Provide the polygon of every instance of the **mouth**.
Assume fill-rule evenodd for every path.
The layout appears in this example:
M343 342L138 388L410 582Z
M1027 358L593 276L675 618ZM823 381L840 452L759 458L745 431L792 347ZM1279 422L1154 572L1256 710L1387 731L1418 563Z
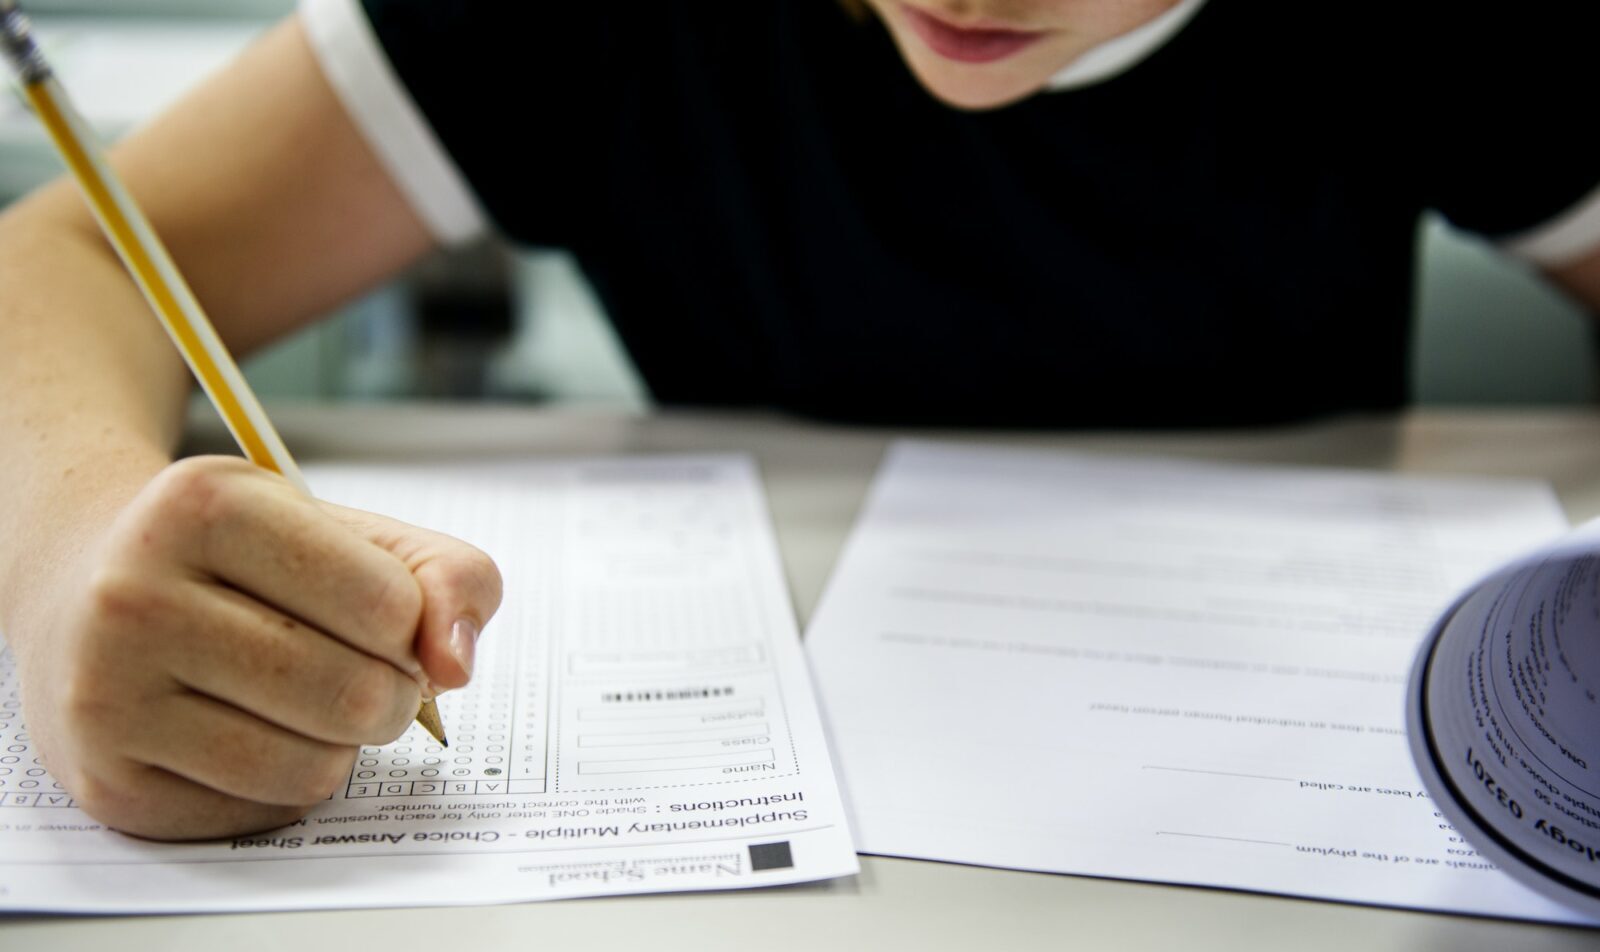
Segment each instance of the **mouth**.
M898 3L899 10L915 33L937 55L960 63L979 64L995 62L1016 54L1042 39L1046 34L1042 31L1017 30L986 25L976 26L958 25L904 3Z

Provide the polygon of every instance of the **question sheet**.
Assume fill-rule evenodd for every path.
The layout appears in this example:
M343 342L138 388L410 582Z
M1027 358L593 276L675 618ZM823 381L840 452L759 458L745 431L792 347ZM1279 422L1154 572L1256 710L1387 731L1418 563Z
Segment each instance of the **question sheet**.
M823 879L857 872L756 469L744 457L662 457L533 463L489 462L448 467L320 466L305 471L318 496L456 535L493 555L505 577L505 604L481 637L474 681L438 702L451 744L443 748L416 725L391 745L361 749L344 787L294 826L227 841L181 845L144 842L105 829L77 807L31 747L9 652L0 657L0 910L139 913L468 904L644 892L735 888Z
M1564 530L1565 520L1547 485L1523 481L1404 477L1349 471L1262 467L906 442L892 448L805 638L862 852L1003 867L1220 887L1392 906L1566 922L1587 921L1514 882L1464 840L1425 794L1406 744L1403 701L1408 671L1423 633L1455 594L1496 564Z

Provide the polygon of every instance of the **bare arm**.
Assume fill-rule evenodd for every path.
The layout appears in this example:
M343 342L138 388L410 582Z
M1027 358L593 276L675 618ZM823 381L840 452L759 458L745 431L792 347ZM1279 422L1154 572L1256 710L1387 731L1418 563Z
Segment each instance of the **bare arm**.
M229 346L241 355L280 336L410 262L430 247L429 236L358 135L317 67L298 24L291 19L176 109L114 150L115 164L151 218ZM0 455L0 478L26 500L78 492L106 482L112 459L150 471L162 464L174 441L189 377L68 179L61 179L0 216L0 382L0 445L34 448L31 453ZM8 506L0 510L0 538L13 538L26 514ZM0 558L0 583L10 583L15 572Z
M482 554L451 540L285 495L275 479L223 459L169 465L189 384L186 371L68 181L57 181L0 216L0 447L0 623L20 662L27 720L53 771L102 821L161 838L218 835L282 823L325 795L357 744L384 741L404 728L422 690L463 684L470 671L450 633L459 618L480 626L499 602L499 578ZM298 21L289 19L173 111L114 150L113 159L229 345L240 355L283 335L426 252L432 239L360 137L322 76ZM251 676L263 666L293 672L276 681ZM316 591L317 578L343 578L345 589ZM214 662L191 665L218 644Z

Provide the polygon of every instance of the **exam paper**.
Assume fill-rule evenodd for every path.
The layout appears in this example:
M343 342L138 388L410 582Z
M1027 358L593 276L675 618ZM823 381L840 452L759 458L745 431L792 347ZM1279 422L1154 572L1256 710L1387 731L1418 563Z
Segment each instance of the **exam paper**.
M455 534L492 554L506 578L505 604L480 641L474 682L439 701L452 746L443 749L416 726L393 745L363 748L346 785L300 823L269 833L209 844L153 844L107 831L72 804L30 747L9 654L0 665L0 909L87 912L177 912L487 903L624 893L759 886L848 875L857 871L755 470L746 458L670 458L434 467L307 467L306 476L319 496Z
M1404 688L1416 646L1436 614L1488 568L1563 530L1564 520L1548 486L1526 482L1398 477L1366 473L1118 458L908 442L893 447L806 636L859 845L864 852L1014 868L1221 887L1394 906L1565 922L1586 921L1514 882L1463 840L1424 792L1404 739Z

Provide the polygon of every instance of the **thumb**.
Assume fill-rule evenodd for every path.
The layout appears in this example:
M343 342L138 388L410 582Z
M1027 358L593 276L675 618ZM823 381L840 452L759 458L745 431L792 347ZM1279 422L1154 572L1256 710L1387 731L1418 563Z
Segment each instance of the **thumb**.
M500 572L491 558L478 548L453 537L371 513L325 504L336 518L399 559L409 568L423 595L423 605L413 648L434 693L464 686L471 678L477 639L501 603L503 587Z

